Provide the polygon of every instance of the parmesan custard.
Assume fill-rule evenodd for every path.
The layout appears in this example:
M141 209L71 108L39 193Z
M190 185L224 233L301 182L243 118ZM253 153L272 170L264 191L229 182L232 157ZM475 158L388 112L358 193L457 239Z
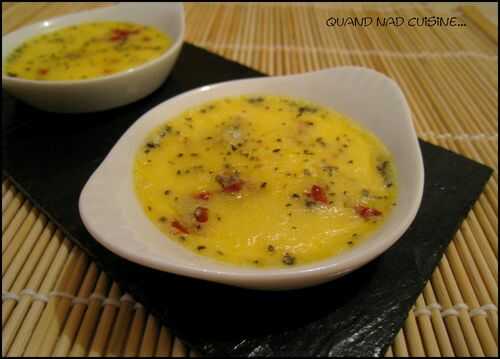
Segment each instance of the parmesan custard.
M94 78L124 71L143 64L160 56L171 46L172 42L170 38L153 27L130 23L104 21L87 23L67 27L30 39L14 50L8 57L6 62L5 71L8 76L34 80L78 80Z
M390 213L398 195L393 158L381 141L348 118L330 109L297 99L271 96L246 96L216 100L188 110L155 129L148 135L136 156L134 166L134 185L139 201L150 220L169 237L198 254L236 265L263 267L280 267L306 264L340 254L361 242L383 223Z

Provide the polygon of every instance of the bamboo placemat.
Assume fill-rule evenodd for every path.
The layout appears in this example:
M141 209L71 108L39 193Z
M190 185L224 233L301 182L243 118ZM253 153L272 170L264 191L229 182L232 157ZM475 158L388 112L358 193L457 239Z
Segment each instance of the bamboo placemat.
M386 356L445 356L498 355L498 80L498 29L474 7L448 7L417 4L378 5L358 3L349 5L300 3L286 4L189 3L185 5L187 27L186 40L223 56L272 75L296 73L343 65L360 65L370 67L387 74L400 84L410 104L419 137L488 165L495 170L483 193L454 238L423 292L419 297ZM78 248L62 236L60 231L23 197L12 184L5 180L2 184L2 354L10 356L32 355L83 356L152 356L196 356L141 305L125 293ZM6 33L26 24L71 12L108 5L104 3L2 3L2 31ZM366 16L456 16L466 27L328 27L324 24L329 17Z

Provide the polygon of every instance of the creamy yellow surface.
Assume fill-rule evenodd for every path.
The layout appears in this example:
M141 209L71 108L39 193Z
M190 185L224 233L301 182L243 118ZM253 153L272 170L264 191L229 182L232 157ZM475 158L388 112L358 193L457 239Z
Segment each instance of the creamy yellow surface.
M196 253L238 265L249 265L258 267L300 265L339 254L360 242L386 219L395 203L397 192L392 157L383 144L373 135L342 115L326 108L295 99L267 96L220 99L189 110L156 129L148 136L135 159L134 176L136 193L147 215L159 229Z
M5 70L9 76L35 80L73 80L94 78L120 72L135 67L160 56L171 46L171 39L153 27L130 23L105 21L99 22L85 23L60 29L31 39L25 42L11 53L7 60Z

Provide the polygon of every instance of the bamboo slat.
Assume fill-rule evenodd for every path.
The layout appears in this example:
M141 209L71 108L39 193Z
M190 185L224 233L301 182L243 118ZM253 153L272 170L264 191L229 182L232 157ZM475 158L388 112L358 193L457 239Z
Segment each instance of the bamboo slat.
M124 356L131 357L138 355L145 326L146 314L144 308L141 306L137 306L135 312L127 340L126 347L124 352Z
M7 191L10 185L10 183L6 180L2 182L2 200L3 198L3 197ZM3 204L3 201L2 202Z
M82 286L80 288L77 297L78 298L82 299L82 303L74 302L64 328L59 338L55 348L51 356L60 357L67 356L76 337L80 323L81 323L88 304L84 302L89 300L89 298L97 283L99 271L94 263L91 263L89 268L85 275Z
M422 311L427 310L424 299L421 294L417 299L416 304L416 308L417 312L415 313L419 328L421 328L420 332L422 336L422 339L425 350L427 356L432 357L440 357L441 355L436 337L435 331L432 326L430 315L417 315L418 311Z
M472 355L475 356L493 355L497 349L492 336L487 327L485 321L480 322L476 321L473 323L475 319L483 319L485 318L476 317L472 318L470 317L467 305L462 305L459 307L456 305L465 304L450 267L446 256L445 255L439 265L439 268L444 278L448 293L458 313L458 317Z
M173 344L173 346L171 356L174 357L184 357L187 355L187 351L186 347L182 342L181 340L176 337L175 338Z
M172 334L171 334L169 329L164 326L161 326L160 333L158 340L157 348L156 351L155 356L159 357L163 357L170 356L170 355L172 351Z
M55 253L57 241L51 241L55 245L47 247L55 229L52 223L48 223L44 230L36 242L36 244L29 255L24 255L22 249L16 259L7 272L2 278L2 292L20 293L25 288L32 288L41 282L41 277L44 276L49 264L48 258L52 258L52 253ZM18 301L6 299L2 303L2 328ZM39 262L42 253L46 262L41 261L44 265Z
M454 351L457 356L466 357L471 355L471 352L467 343L466 336L470 332L464 333L461 327L457 316L445 316L444 320ZM432 286L439 302L445 309L449 309L453 307L452 302L448 295L445 283L439 269L436 269L431 279ZM477 349L476 341L476 337L469 338L469 341L473 347L473 349Z
M478 293L477 297L474 291L463 265L457 252L455 244L452 242L447 251L450 265L455 276L461 292L464 297L466 303L471 307L475 309L493 302L484 290L476 292ZM494 337L498 338L498 316L490 311L487 314L489 325Z
M431 320L436 337L439 347L441 353L443 357L454 357L455 355L448 331L439 307L431 282L430 280L425 287L423 293L425 302L431 313Z
M116 283L113 283L110 292L108 296L110 301L104 304L103 312L97 327L90 349L89 356L93 357L102 356L106 353L106 348L109 336L110 336L111 328L117 313L117 308L111 301L118 302L121 295L121 291Z
M498 27L488 20L476 7L472 6L463 6L462 9L463 13L478 25L495 43L498 43Z
M12 238L12 241L3 254L2 267L2 277L7 270L9 266L15 258L18 251L28 238L28 234L30 233L32 237L36 238L38 233L35 231L41 231L41 227L37 226L34 233L31 233L36 220L39 214L38 210L34 209L30 211L30 204L28 203L26 207L26 212L29 211L25 217L25 210L21 209L16 215L22 213L23 219L22 223L20 224ZM7 237L8 229L5 234L4 233L4 238ZM7 229L15 228L15 226L8 226L10 227Z
M107 356L121 356L122 350L126 337L128 327L132 316L133 306L134 304L132 299L122 300L125 298L129 298L125 294L120 301L121 302L118 314L116 319L114 325L106 355Z
M100 318L102 302L101 298L105 298L109 289L110 281L107 275L103 272L101 272L93 293L89 298L89 303L74 343L69 356L85 356L88 352L91 341L93 338L94 332Z
M43 342L37 354L39 356L49 356L52 352L54 348L65 323L72 306L72 297L56 296L56 300L59 299L56 303L56 310L54 316L49 319L49 326L47 332L45 333ZM63 294L75 295L80 286L88 264L88 259L85 253L81 252L80 251L78 261L73 269L73 273L68 284L62 293Z
M143 336L141 345L139 351L139 356L151 357L155 352L157 339L159 334L159 328L157 320L153 315L149 314L147 320L146 325Z
M11 187L3 186L2 189L3 193L2 194L2 213L4 213L7 207L10 203L16 194L17 192L15 188L16 187L10 186ZM4 190L5 187L5 192Z
M60 300L60 298L55 296L50 296L51 292L47 293L49 297L47 305L44 310L43 314L37 324L24 353L27 356L37 356L39 352L47 350L45 348L51 344L45 340L47 339L53 341L55 337L45 338L50 329L51 323L58 322L58 320L54 321ZM58 292L66 293L68 288L74 281L74 275L81 274L77 271L74 271L74 268L82 257L81 252L75 245L71 251L55 286L55 291Z
M45 301L38 299L33 301L31 295L27 294L21 296L21 299L16 308L3 329L2 334L3 343L2 352L4 356L6 352L10 356L19 356L23 354L27 344L42 312L45 307ZM41 263L42 269L46 269L50 265L47 272L43 275L45 271L35 272L26 288L30 289L34 292L46 296L52 289L59 275L65 260L72 247L70 242L62 239L60 232L56 231L54 236L51 240L49 247L44 254ZM57 249L54 259L52 253L51 248ZM51 262L50 258L53 258Z
M185 3L186 21L186 40L223 56L272 75L290 74L343 65L356 65L369 67L386 74L398 82L408 100L417 132L421 138L491 166L495 170L483 193L463 223L385 356L498 356L498 29L473 5L457 7L426 3L397 4L265 3ZM9 356L32 355L73 356L200 356L187 347L142 306L126 294L79 249L73 246L7 179L2 184L2 354ZM109 5L113 3L14 3L2 2L2 33L8 33L26 24L71 12ZM402 27L394 28L360 27L326 27L325 22L328 17L399 16L434 16L456 16L466 27Z
M392 350L395 356L398 357L409 357L409 353L404 335L403 330L404 329L401 329L396 336L393 344L393 348Z
M2 254L5 249L9 243L12 237L20 223L19 222L23 219L23 215L27 212L27 208L30 204L26 204L26 207L21 211L18 210L22 205L24 201L24 198L21 193L17 193L9 204L5 211L2 215ZM11 229L5 236L5 231L7 228L8 225ZM13 223L13 226L9 226L11 222L16 217L17 220ZM18 212L22 212L19 215Z
M425 356L425 351L418 327L418 326L413 310L410 310L408 317L405 323L403 328L408 345L409 352L412 357L421 357Z

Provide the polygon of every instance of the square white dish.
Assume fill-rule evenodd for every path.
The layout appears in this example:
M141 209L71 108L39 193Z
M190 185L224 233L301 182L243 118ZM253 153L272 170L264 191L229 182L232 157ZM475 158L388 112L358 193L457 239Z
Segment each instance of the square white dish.
M269 77L231 81L203 87L179 95L157 106L142 116L126 131L88 181L81 193L79 205L82 221L94 238L111 251L134 262L160 270L182 275L246 288L280 290L307 287L328 281L355 270L380 255L398 240L414 219L421 202L424 180L424 169L417 137L413 127L409 107L398 85L386 76L370 69L355 67L341 67L315 72L289 76ZM132 171L134 158L148 133L154 128L191 107L218 98L244 94L281 95L305 99L331 108L348 116L377 135L393 154L398 174L399 197L397 205L385 223L368 239L348 252L325 260L306 265L288 268L264 269L239 267L219 262L193 253L168 238L153 225L144 213L134 192Z

